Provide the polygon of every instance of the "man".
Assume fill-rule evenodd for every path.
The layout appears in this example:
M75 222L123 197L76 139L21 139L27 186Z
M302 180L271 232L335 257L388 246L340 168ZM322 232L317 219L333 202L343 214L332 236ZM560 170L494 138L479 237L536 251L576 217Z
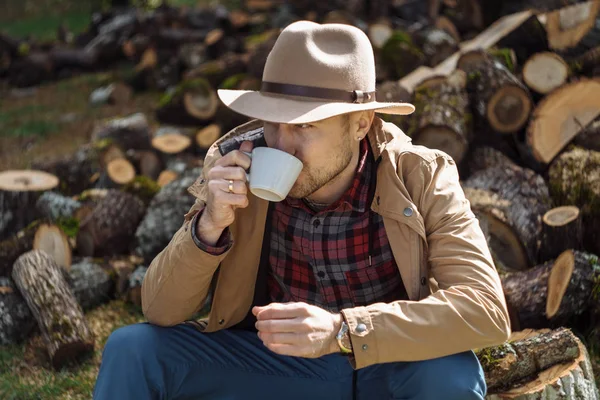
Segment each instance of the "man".
M486 388L482 371L472 349L503 343L511 332L501 284L484 237L460 186L456 163L445 153L415 145L395 126L375 117L374 112L407 115L415 109L411 104L376 102L373 51L365 34L352 26L301 21L288 26L281 34L267 60L261 92L219 91L220 99L233 110L257 119L232 131L218 142L263 128L266 145L296 155L305 166L285 201L271 204L248 193L245 173L252 161L243 153L252 150L252 143L244 142L239 149L221 155L215 143L207 155L202 177L189 189L198 199L168 246L153 260L143 283L143 310L149 322L115 330L107 342L95 391L95 399L199 399L433 399L456 400L484 399ZM203 305L210 291L214 294L209 318L194 322L193 316Z

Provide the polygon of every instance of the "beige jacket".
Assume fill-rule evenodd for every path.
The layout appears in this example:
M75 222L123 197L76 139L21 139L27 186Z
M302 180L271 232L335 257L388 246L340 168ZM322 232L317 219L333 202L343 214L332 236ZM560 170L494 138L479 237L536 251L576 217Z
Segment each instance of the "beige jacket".
M423 360L502 343L508 339L510 332L509 318L502 287L483 233L459 184L458 172L454 161L445 153L412 144L410 138L394 125L376 118L368 135L376 158L382 157L377 173L377 187L371 209L382 216L391 247L410 300L342 310L348 323L355 354L355 367L360 368L378 363ZM188 189L198 199L169 244L151 263L142 286L142 309L149 322L163 326L171 326L190 319L202 306L207 296L214 273L220 265L210 313L204 331L211 332L231 327L244 319L252 303L264 232L268 202L250 195L248 208L236 210L236 220L230 227L234 245L224 254L215 257L202 251L194 244L190 229L190 218L204 206L207 190L206 180L200 178ZM214 144L205 159L204 176L221 154ZM236 135L261 126L259 121L253 121L235 129L225 136ZM355 329L359 324L366 324L367 330Z

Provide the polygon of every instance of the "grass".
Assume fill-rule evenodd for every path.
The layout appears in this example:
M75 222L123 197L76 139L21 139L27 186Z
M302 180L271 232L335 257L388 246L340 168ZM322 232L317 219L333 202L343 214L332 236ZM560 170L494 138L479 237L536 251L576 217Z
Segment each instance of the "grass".
M93 10L101 10L103 1L99 0L93 2L87 1L77 2L73 0L45 0L39 1L5 0L6 4L0 6L0 29L12 36L22 38L30 35L34 38L41 41L48 41L56 39L56 33L59 26L64 23L68 29L75 34L83 33L90 23ZM192 7L215 3L220 3L230 7L238 7L241 2L237 0L169 0L168 3L174 6L185 6Z
M117 299L86 314L89 325L95 336L96 340L94 353L79 363L74 363L58 371L52 369L41 337L35 336L24 345L6 346L0 347L0 398L4 400L39 400L54 399L63 400L90 399L100 363L102 350L110 333L119 327L144 321L143 316L138 308Z

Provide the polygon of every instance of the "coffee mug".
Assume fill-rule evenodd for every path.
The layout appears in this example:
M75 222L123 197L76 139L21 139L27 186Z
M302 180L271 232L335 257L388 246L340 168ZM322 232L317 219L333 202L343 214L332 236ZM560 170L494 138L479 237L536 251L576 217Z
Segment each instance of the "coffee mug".
M283 151L277 149L266 147L256 147L251 152L243 152L252 159L250 170L246 175L250 190L255 196L269 201L276 202L282 201L286 197L296 181L303 168L303 163L297 158Z

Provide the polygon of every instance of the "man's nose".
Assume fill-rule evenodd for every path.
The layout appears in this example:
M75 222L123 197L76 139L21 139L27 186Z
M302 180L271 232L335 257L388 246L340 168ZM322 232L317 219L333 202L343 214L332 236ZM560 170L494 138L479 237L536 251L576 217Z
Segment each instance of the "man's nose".
M295 152L294 139L293 134L289 125L285 124L278 124L275 134L275 142L273 147L277 149L285 152L294 156Z

